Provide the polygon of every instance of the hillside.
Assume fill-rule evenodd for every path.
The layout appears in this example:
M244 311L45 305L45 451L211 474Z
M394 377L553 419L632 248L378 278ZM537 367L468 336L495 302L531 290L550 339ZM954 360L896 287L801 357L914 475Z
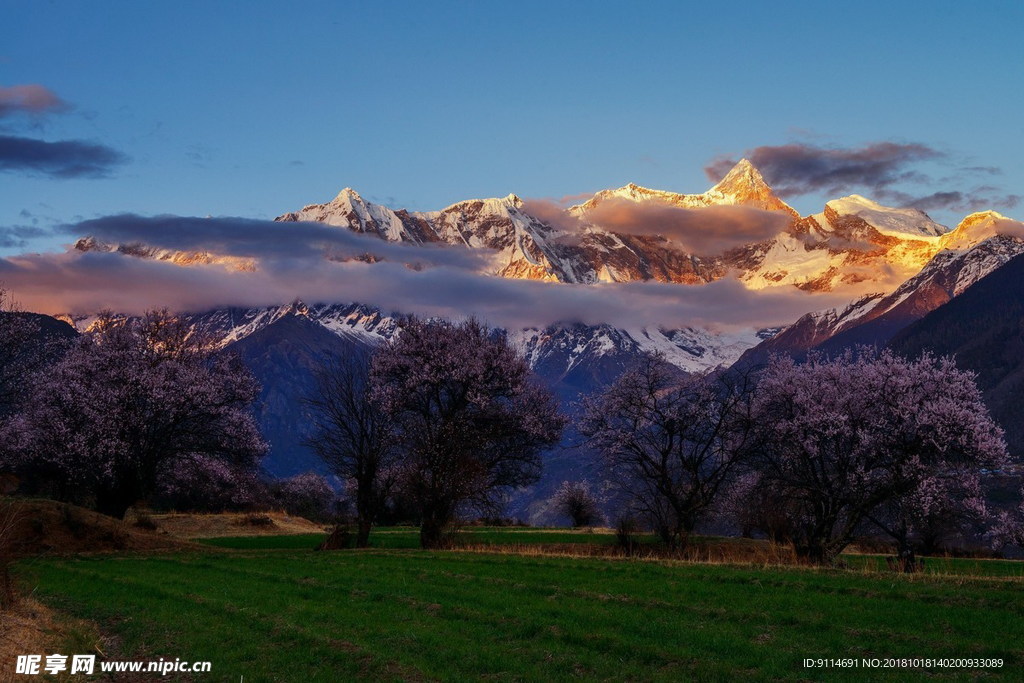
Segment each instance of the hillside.
M888 346L901 354L913 356L927 350L939 355L954 356L959 367L976 373L987 404L998 422L1004 428L1011 451L1020 458L1024 453L1024 357L1024 255L1019 255L970 286L958 296L932 311L893 337Z
M368 347L351 339L333 333L303 315L292 312L281 316L268 325L227 346L226 350L237 354L261 384L260 396L255 406L255 414L264 437L269 442L270 452L263 462L264 470L276 477L286 477L310 470L325 472L325 466L303 442L315 432L310 412L304 402L316 386L316 373L334 357L345 357Z

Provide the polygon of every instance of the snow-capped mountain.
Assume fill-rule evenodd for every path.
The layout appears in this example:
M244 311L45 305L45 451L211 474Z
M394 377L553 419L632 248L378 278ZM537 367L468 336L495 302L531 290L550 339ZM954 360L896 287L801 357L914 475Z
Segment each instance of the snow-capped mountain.
M238 271L254 271L257 266L255 260L203 251L184 251L153 247L139 242L123 243L112 243L99 240L92 236L86 236L76 241L73 248L79 251L117 252L129 256L170 262L180 266L219 264Z
M696 194L682 194L645 188L632 183L617 189L600 191L584 203L570 207L569 212L573 215L585 217L602 203L610 199L626 199L636 202L656 201L681 208L694 209L712 206L744 206L769 211L778 211L799 219L799 214L777 196L750 161L743 158L715 185L704 193Z
M955 269L958 280L973 281L1016 252L1016 242L997 242L975 253L972 248L995 235L999 225L1009 219L991 212L969 216L952 232L915 209L886 207L856 194L827 202L822 212L804 217L779 198L750 161L740 160L721 181L701 194L683 194L649 189L633 184L596 193L589 200L564 210L567 222L530 215L530 206L513 193L501 198L462 201L438 211L416 212L392 209L366 200L347 187L328 203L310 205L277 218L283 231L291 221L313 221L395 242L456 245L494 251L489 275L575 283L651 280L697 286L726 277L736 277L749 289L788 287L848 294L851 302L848 307L807 315L770 342L754 330L728 335L701 329L613 329L607 326L562 325L540 330L508 330L536 367L545 366L553 376L570 376L601 358L660 352L684 371L703 371L730 364L760 342L760 348L807 348L869 321L913 320L963 287L946 281ZM623 234L601 225L602 207L613 201L636 207L672 207L694 212L711 207L743 207L775 216L780 231L763 240L730 248L719 254L692 254L671 237L659 234ZM393 317L357 303L327 303L305 307L299 314L335 333L370 345L387 338L396 324ZM295 311L290 306L255 310L223 310L201 316L204 328L224 344L234 343ZM258 269L258 263L202 252L178 252L135 244L111 244L85 237L75 246L80 250L118 251L130 256L164 260L185 266L197 263L222 263L240 269Z
M396 317L382 314L379 310L360 304L321 304L309 306L299 301L280 306L251 309L223 309L205 313L186 316L195 329L225 347L241 340L271 325L281 319L290 316L305 318L339 337L357 344L375 346L391 338L399 327Z
M761 363L772 353L801 353L813 348L831 352L859 344L882 345L903 328L959 295L973 284L999 268L1017 255L1024 253L1024 225L992 210L968 215L953 231L934 237L938 251L917 274L911 277L889 294L878 293L860 298L841 310L834 308L807 314L772 338L744 354L740 363ZM932 229L926 224L920 225L924 229Z
M886 207L862 196L856 194L827 202L825 207L837 216L852 216L862 220L881 234L902 239L938 237L948 232L946 227L936 223L924 212L913 208L898 208ZM824 213L811 216L822 226L831 222Z
M776 333L777 329L729 333L714 333L702 328L660 329L621 329L606 325L565 324L534 328L513 329L503 331L539 374L557 383L580 372L591 373L593 364L606 362L598 359L613 359L623 367L639 354L659 353L685 372L702 372L729 365L748 349ZM223 309L185 316L195 330L223 347L228 347L288 317L301 317L352 344L374 347L392 338L401 328L400 316L386 314L375 308L358 303L305 305L302 301L280 306L254 309ZM86 329L89 320L79 320L79 329ZM610 374L596 373L604 378Z
M494 276L575 282L585 275L575 273L571 263L564 263L552 227L525 213L522 200L512 193L506 197L459 202L439 211L427 212L397 211L365 200L352 188L345 188L329 203L308 205L299 211L285 214L275 220L282 222L312 221L349 229L355 232L375 235L389 241L419 244L442 243L495 250L497 254Z
M909 277L940 249L938 236L947 231L918 210L885 207L857 195L829 202L822 213L803 218L773 192L756 168L744 158L714 187L700 194L681 194L645 188L632 183L617 189L600 191L585 202L565 210L570 228L530 215L528 206L518 196L460 202L436 212L408 212L370 203L348 187L328 203L310 205L276 219L282 222L315 221L398 242L441 243L496 250L497 256L492 275L576 283L647 280L701 285L736 273L749 288L791 285L814 291L829 291L851 285L890 291L902 276ZM739 206L779 214L786 227L766 240L727 249L719 253L694 254L669 236L658 234L626 234L602 225L597 209L611 201L689 209Z
M582 284L646 280L693 285L704 284L727 277L738 277L750 290L792 285L810 291L850 291L851 295L890 291L917 271L944 246L946 229L918 210L886 207L856 195L828 202L821 213L802 217L774 193L756 168L744 158L711 189L699 194L681 194L644 188L634 184L597 193L585 202L565 209L561 220L545 212L545 218L530 213L532 205L513 194L500 198L467 200L438 211L414 212L374 204L347 187L332 200L279 216L277 222L313 221L394 242L455 245L494 252L486 268L489 275ZM613 202L640 210L652 207L686 210L696 231L714 232L715 214L701 214L700 209L736 207L759 211L770 218L773 231L754 241L723 247L688 248L668 230L632 233L609 227L601 209ZM118 251L127 255L169 261L181 265L217 263L244 271L259 268L253 260L203 252L173 251L137 243L111 244L86 236L75 245L78 250Z

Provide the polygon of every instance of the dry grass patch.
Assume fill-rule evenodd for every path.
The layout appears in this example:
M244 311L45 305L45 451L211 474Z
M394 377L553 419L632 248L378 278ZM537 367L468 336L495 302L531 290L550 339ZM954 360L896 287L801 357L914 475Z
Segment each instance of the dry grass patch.
M262 512L258 513L222 513L210 514L188 513L146 513L145 517L153 523L158 529L176 537L189 539L252 536L293 535L299 534L324 533L325 527L302 517L292 516L282 512Z
M6 552L12 557L31 557L54 554L65 555L84 553L121 551L185 550L194 546L164 532L142 529L128 522L109 517L74 505L41 499L7 499L10 508L16 511L13 525L7 534Z
M99 629L93 622L69 617L31 598L20 598L11 609L0 613L3 628L0 632L0 680L30 680L39 676L14 676L17 656L29 654L42 655L54 653L96 654L99 658L104 656ZM72 680L67 674L57 677L57 680ZM109 680L105 676L99 680Z

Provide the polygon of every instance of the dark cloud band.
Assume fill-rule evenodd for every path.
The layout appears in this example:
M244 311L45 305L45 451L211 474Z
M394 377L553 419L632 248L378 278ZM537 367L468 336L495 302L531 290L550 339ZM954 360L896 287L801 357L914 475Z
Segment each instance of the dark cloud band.
M110 147L75 140L51 142L29 138L10 136L0 136L0 171L28 173L63 179L78 178L98 178L108 176L113 169L126 161L126 157Z
M706 325L735 329L788 323L808 310L843 304L847 297L813 294L787 287L753 292L732 278L698 286L651 282L610 283L579 285L499 278L481 273L490 255L462 249L399 245L322 224L253 221L244 219L114 216L65 227L68 233L91 233L108 240L143 242L153 247L213 252L256 260L255 269L239 271L218 263L187 266L115 252L69 252L0 258L0 278L29 310L52 313L90 313L107 308L133 314L155 306L198 312L220 307L278 305L298 298L308 302L362 302L385 310L454 317L475 314L504 327L529 327L559 322L608 323L622 327ZM336 259L324 258L339 253L373 253L384 260ZM426 265L410 269L409 263Z
M371 255L377 260L393 261L418 267L447 266L468 270L479 270L487 267L493 254L487 250L472 250L460 247L403 244L385 241L375 236L355 233L346 229L315 222L280 222L232 217L207 218L172 216L143 217L132 214L120 214L63 226L60 230L70 236L90 235L104 242L145 245L151 248L188 252L200 252L242 258L258 259L268 262L295 260L306 262L327 258L339 260L353 259Z
M732 248L770 239L786 228L791 219L788 215L744 206L729 205L687 208L654 199L638 202L623 198L611 197L600 202L581 217L569 213L562 203L539 199L524 200L524 211L572 235L581 234L593 226L622 235L661 236L674 241L684 252L708 256L721 254Z
M744 156L754 164L781 196L794 196L817 192L844 194L854 187L866 187L878 192L900 182L921 180L923 176L909 167L916 162L941 158L946 155L936 149L920 143L903 144L890 142L879 142L856 148L826 148L797 143L778 146L762 146L745 152ZM735 164L735 160L720 157L704 168L710 179L719 178Z

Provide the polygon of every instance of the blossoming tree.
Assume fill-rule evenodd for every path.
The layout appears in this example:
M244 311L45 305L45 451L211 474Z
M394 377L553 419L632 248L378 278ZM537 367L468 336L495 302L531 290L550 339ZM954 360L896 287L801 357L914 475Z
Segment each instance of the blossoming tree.
M710 376L682 375L661 358L654 355L622 375L609 389L587 404L581 430L601 454L607 478L637 512L651 521L664 542L674 549L682 549L700 518L708 511L727 482L751 455L756 436L750 414L750 376L743 374Z
M962 489L983 467L998 467L1007 457L1001 429L991 419L971 374L958 370L952 360L928 355L910 361L886 351L863 348L832 359L813 355L801 366L786 358L773 358L758 384L755 411L762 436L756 465L765 482L784 494L793 513L794 546L799 556L813 563L830 563L849 544L857 527L871 518L905 547L913 524L938 506L936 495L948 489L948 482L960 480Z
M92 333L83 335L58 363L37 376L24 412L15 420L21 468L51 481L59 498L92 501L98 511L121 518L132 504L153 494L160 479L188 461L206 456L242 466L254 466L267 449L248 408L258 395L258 384L236 358L215 352L166 311L149 313L139 320L125 320L102 315Z
M558 442L564 423L551 394L534 381L525 361L505 338L472 318L462 323L430 322L412 318L404 321L401 334L375 354L371 368L372 397L395 422L400 453L403 491L419 509L422 547L437 547L444 543L445 532L461 509L469 506L484 509L494 505L497 493L537 481L541 469L540 452Z

